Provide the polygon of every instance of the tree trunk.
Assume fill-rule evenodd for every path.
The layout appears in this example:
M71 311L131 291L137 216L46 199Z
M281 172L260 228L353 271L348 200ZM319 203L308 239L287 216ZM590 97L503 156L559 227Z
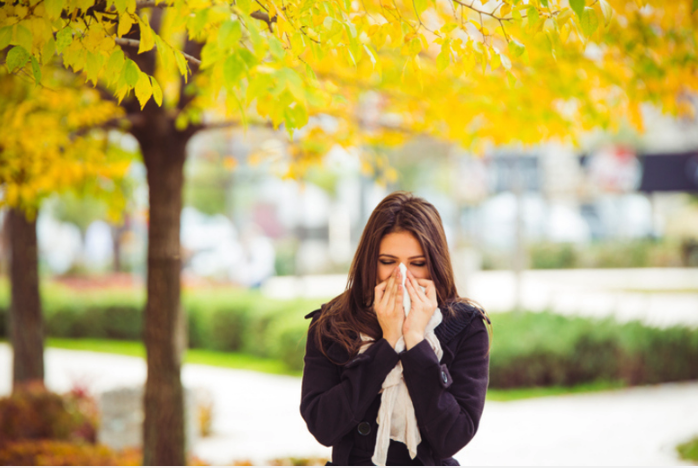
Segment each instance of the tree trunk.
M182 206L183 172L186 143L191 135L178 132L162 113L154 113L148 123L149 131L134 132L140 144L147 171L150 207L147 268L147 300L144 319L145 344L147 355L147 376L145 392L144 447L144 465L185 465L184 396L180 377L182 349L181 330L183 319L180 303L180 218Z
M184 394L180 376L182 356L186 341L183 336L185 322L180 302L180 223L186 144L200 127L192 125L181 131L174 126L176 114L166 106L159 107L151 99L141 110L134 99L122 101L123 108L134 117L130 132L139 142L147 172L150 201L147 264L147 299L144 317L144 338L147 356L147 377L145 390L143 443L144 465L185 465ZM155 74L156 62L154 50L139 54L129 49L129 57L136 62L142 71L150 75ZM179 103L176 110L182 111L195 96L185 91L185 81L182 77ZM186 39L183 50L190 55L199 56L203 45ZM162 9L155 8L150 18L150 25L154 31L159 32L162 18Z
M43 325L39 290L38 267L38 253L36 229L36 219L28 221L23 211L16 209L9 209L7 216L10 250L10 270L11 296L9 318L9 334L13 349L13 389L34 382L43 383L44 378L43 339Z

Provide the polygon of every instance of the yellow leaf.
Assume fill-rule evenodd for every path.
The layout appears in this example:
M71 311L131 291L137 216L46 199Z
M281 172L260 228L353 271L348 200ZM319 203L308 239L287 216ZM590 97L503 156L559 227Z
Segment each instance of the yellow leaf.
M142 18L138 17L140 32L140 42L138 52L139 54L150 50L155 46L155 43L153 35L154 34L149 24L145 21Z
M117 37L121 37L128 33L134 23L132 18L130 14L126 13L119 18L119 24L117 30Z
M148 75L143 72L139 72L139 78L135 86L135 93L138 100L141 105L141 110L143 109L147 102L153 94L153 89Z
M153 97L158 106L162 106L162 91L158 83L154 77L150 77L152 88Z

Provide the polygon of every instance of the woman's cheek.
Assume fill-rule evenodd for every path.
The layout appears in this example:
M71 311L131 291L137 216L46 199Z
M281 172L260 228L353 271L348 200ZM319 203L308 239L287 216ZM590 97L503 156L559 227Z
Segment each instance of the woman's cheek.
M389 269L384 266L378 266L377 273L377 283L379 284L386 280L390 275Z

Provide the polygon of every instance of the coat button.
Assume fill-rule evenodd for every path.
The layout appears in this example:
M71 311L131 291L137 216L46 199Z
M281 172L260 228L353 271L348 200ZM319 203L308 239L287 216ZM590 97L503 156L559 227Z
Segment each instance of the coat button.
M365 436L371 433L371 425L367 422L361 422L358 426L358 433L361 435Z
M448 377L444 370L443 372L442 370L441 375L442 379L444 383L448 383Z

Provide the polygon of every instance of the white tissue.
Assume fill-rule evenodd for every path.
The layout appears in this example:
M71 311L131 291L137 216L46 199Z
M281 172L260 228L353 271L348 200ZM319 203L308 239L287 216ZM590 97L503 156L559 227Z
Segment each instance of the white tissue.
M399 269L402 277L401 282L403 289L403 305L406 317L409 313L411 308L411 300L405 286L407 267L402 263L399 264Z
M398 266L402 277L401 282L403 289L403 305L406 318L411 310L411 300L408 292L405 285L407 268L402 262ZM424 293L427 289L423 286L419 286Z

